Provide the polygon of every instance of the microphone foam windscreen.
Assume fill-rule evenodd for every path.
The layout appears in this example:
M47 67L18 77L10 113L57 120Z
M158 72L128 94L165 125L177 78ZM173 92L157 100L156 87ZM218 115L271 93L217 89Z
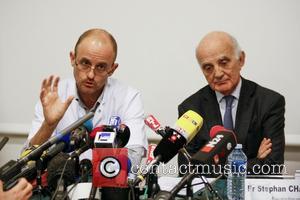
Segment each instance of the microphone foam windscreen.
M117 132L116 139L117 145L118 143L118 148L122 148L125 147L129 140L130 136L130 130L128 126L124 124L121 124L119 130Z
M194 138L194 137L198 132L202 126L203 122L203 118L197 113L191 110L189 110L186 112L176 121L175 128L178 131L186 138L187 142Z
M229 131L227 129L220 125L217 125L213 126L210 130L210 138L216 137L215 136L216 134L221 131Z
M84 122L83 126L86 128L87 132L91 132L93 129L93 124L91 119L87 120L89 121Z
M62 179L64 180L65 186L67 186L74 183L75 182L76 174L76 164L74 160L73 159L69 160L68 159L70 156L68 154L60 152L60 153L50 160L47 167L48 173L47 182L48 180L48 185L55 189L57 186L57 182L59 179L62 173L63 173L63 177ZM63 171L65 164L66 164L65 170ZM66 163L67 161L67 165Z

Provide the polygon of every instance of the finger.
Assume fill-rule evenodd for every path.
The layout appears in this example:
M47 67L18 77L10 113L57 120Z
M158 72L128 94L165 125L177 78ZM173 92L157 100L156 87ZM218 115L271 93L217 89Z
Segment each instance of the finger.
M264 152L265 152L269 149L270 149L272 145L270 144L263 146L260 150L260 155L264 154Z
M30 199L30 198L32 195L32 191L29 192L29 193L25 195L24 200L26 200Z
M262 145L266 144L268 140L266 139L268 138L263 138L262 143L261 141L261 145Z
M272 145L272 143L270 142L266 143L265 144L261 146L261 149L264 151L271 147Z
M0 193L4 192L3 191L3 184L1 180L0 181Z
M65 109L67 109L72 102L72 101L74 98L74 96L69 96L65 102Z
M270 147L269 149L263 152L260 158L263 159L266 157L267 157L267 154L268 156L271 152L272 150Z
M52 83L54 76L52 75L47 79L45 87L47 91L48 92L52 91L51 90Z
M47 81L47 79L43 79L41 86L41 90L46 87Z
M17 185L16 186L15 185L16 189L23 190L26 188L28 183L26 179L24 178L20 178Z
M43 100L46 94L46 89L44 88L43 87L40 93L40 99L42 103L43 101Z
M27 183L27 185L25 189L24 190L24 196L26 196L30 197L32 194L32 190L33 188L31 184L29 183Z
M54 80L53 88L53 92L57 92L58 90L58 85L60 78L58 77L57 76Z
M265 140L265 144L267 144L271 142L271 139L269 138Z

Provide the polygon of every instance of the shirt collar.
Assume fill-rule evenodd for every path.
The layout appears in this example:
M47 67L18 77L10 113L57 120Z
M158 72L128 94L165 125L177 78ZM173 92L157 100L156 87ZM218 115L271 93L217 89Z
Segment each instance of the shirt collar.
M234 90L231 94L231 95L235 97L235 99L239 100L240 92L241 91L242 79L240 78L239 82L235 89ZM215 91L218 102L220 103L223 98L223 97L226 96L221 93L217 91Z
M105 102L104 97L106 96L105 93L105 92L109 86L110 85L108 79L105 84L104 88L101 94L98 98L96 102L91 110L94 109L95 106ZM75 82L75 92L74 96L76 101L78 102L80 106L84 108L85 110L89 110L87 108L82 101L79 96L77 86Z

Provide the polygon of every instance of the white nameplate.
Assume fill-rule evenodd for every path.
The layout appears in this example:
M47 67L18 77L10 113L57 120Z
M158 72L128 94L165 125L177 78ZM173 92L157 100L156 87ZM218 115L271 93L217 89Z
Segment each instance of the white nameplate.
M300 200L300 179L246 179L245 188L245 195L247 200Z

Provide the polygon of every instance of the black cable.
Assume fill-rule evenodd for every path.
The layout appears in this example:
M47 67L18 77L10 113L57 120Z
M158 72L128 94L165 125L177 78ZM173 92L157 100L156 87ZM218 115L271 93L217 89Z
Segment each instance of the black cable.
M61 183L63 176L64 173L68 162L70 159L67 159L64 165L63 169L61 173L61 175L58 182L56 189L51 199L52 200L54 199L58 191L60 183Z
M129 184L130 188L130 190L128 194L128 198L129 197L128 199L130 199L132 198L132 200L135 200L135 196L134 185L133 184ZM130 198L130 194L131 194L131 198Z
M204 184L204 182L198 182L200 183L191 184L189 187L191 187L199 185ZM188 186L183 186L185 187L181 187L183 188L187 188Z
M63 199L67 197L72 190L77 186L82 179L83 176L79 177L78 179L73 185L66 193L63 197ZM84 175L84 176L89 174L92 170L93 169L89 169Z

